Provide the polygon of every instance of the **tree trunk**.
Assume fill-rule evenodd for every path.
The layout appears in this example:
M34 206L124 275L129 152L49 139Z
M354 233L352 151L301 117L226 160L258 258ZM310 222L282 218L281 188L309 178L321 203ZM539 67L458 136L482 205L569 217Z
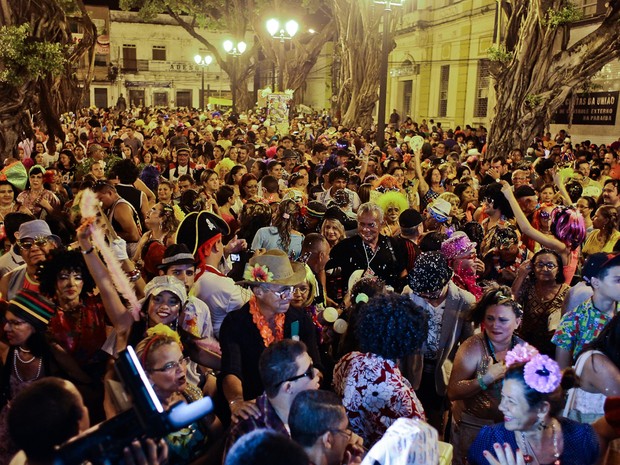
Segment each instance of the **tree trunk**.
M2 126L0 133L0 160L15 155L19 141L34 136L31 117L49 134L51 143L58 137L65 138L59 120L60 114L69 110L76 110L80 95L72 64L94 47L94 37L92 33L94 26L85 32L83 44L72 48L72 37L64 11L56 0L28 0L12 1L0 0L0 26L9 26L27 23L31 24L31 36L36 40L61 43L71 50L68 54L64 72L58 76L48 75L38 79L29 78L19 88L6 84L0 84L0 119ZM82 1L76 0L79 10L85 11ZM84 18L84 25L92 25L90 18Z
M612 1L604 19L598 28L571 46L567 48L569 29L568 24L552 24L547 12L561 12L566 6L567 2L563 0L547 1L518 0L513 2L505 12L508 16L506 28L506 51L512 53L512 57L504 61L494 61L491 69L497 98L494 117L489 129L487 159L499 155L507 156L513 148L526 149L537 135L541 135L550 122L554 114L569 96L580 89L597 72L607 63L620 57L620 0Z
M365 129L369 129L372 124L372 116L375 104L378 100L378 93L380 77L379 72L382 49L382 32L380 28L381 19L383 15L382 7L368 2L360 2L353 0L335 0L335 8L334 15L337 19L338 41L336 53L340 56L341 63L340 74L340 82L341 86L338 90L338 106L342 114L341 124L346 127L360 126ZM392 50L394 45L392 41Z

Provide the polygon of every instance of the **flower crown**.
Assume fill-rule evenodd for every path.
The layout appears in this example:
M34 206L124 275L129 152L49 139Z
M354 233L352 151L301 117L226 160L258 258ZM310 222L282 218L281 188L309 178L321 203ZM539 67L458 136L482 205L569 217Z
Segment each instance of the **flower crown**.
M559 365L553 360L547 356L540 354L536 348L526 343L516 346L506 354L505 360L507 368L517 363L524 363L524 382L531 388L541 393L551 393L561 384L562 374Z
M243 276L244 280L252 281L268 283L273 281L273 273L269 271L268 267L257 263L253 266L248 263L245 268Z

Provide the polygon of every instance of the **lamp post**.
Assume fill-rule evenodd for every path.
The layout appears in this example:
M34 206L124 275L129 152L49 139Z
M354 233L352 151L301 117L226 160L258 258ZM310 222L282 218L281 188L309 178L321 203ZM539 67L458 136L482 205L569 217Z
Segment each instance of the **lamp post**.
M375 139L379 148L382 148L385 140L385 128L387 88L388 62L390 47L389 41L390 35L390 23L389 23L392 6L402 6L402 0L390 1L392 0L374 0L375 4L384 5L383 30L383 35L382 54L380 66L380 80L378 116L378 122L376 135Z
M205 106L205 100L204 96L205 88L205 70L212 62L213 58L209 55L203 56L199 55L195 55L194 60L197 65L201 66L202 74L202 80L200 100L200 107L204 112Z
M241 41L236 43L230 40L223 41L223 47L226 53L234 58L238 57L245 52L247 46L245 42ZM232 112L236 114L236 92L237 66L235 61L233 61L232 68L231 90L232 96Z
M292 19L286 22L282 28L279 21L275 18L271 18L266 23L267 30L272 37L279 40L282 45L278 51L278 60L279 64L278 75L278 85L276 90L283 91L284 84L283 67L284 58L283 57L284 45L283 45L286 40L290 40L295 36L299 29L299 25L296 21Z

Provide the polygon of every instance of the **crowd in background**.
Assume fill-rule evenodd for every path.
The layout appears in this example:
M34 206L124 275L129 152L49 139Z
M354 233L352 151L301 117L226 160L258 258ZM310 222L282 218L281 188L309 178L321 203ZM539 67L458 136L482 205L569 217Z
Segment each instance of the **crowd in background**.
M180 109L130 109L90 109L63 116L64 139L49 140L43 130L18 145L13 158L6 159L0 177L2 331L0 389L0 463L51 462L54 447L94 424L122 413L112 362L128 345L133 346L164 409L210 395L216 407L210 415L147 446L145 461L224 463L276 463L298 463L324 465L347 463L591 464L620 461L617 399L620 395L620 331L617 308L620 297L620 139L608 145L572 140L567 132L541 134L530 146L488 158L485 127L446 128L431 120L418 123L392 112L382 148L372 131L339 126L326 112L293 117L284 134L261 111L238 115ZM15 413L35 405L46 409L44 391L57 392L56 414L71 409L76 421L42 423Z

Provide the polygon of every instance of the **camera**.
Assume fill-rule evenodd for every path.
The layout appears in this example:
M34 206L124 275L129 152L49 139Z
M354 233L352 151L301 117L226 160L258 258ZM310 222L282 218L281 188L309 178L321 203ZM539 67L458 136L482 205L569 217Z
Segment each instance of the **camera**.
M81 435L74 438L59 447L56 451L54 465L77 465L88 461L95 465L121 463L123 455L123 449L136 439L140 440L149 438L158 439L187 426L210 413L213 409L212 398L206 397L190 404L179 402L166 411L157 397L132 347L128 346L120 355L115 364L115 369L132 401L133 405L130 409L114 417L91 428Z

